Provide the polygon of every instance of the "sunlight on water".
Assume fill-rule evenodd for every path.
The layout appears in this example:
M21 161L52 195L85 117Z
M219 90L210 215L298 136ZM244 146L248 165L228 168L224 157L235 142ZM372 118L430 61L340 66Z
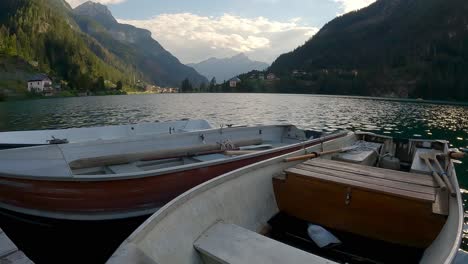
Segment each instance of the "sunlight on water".
M145 95L54 99L0 103L0 131L15 130L50 129L160 121L177 120L185 118L198 119L206 119L216 126L227 124L245 125L243 124L292 123L304 128L330 132L341 129L360 130L386 134L397 137L448 139L454 147L468 147L468 107L462 106L441 105L349 98L342 98L306 95L242 94L162 94L160 95ZM456 167L463 189L468 189L468 166L466 162ZM468 194L465 190L463 201L468 215ZM468 233L465 225L464 249L468 249Z

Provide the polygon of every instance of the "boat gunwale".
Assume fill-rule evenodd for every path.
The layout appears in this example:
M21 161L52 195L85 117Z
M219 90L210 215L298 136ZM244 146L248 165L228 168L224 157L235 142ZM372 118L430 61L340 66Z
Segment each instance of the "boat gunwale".
M462 238L464 222L464 212L463 208L462 197L456 172L455 165L451 159L450 160L449 166L451 169L452 183L456 188L456 197L449 196L449 202L456 198L457 203L458 215L458 221L457 234L461 234L455 238L455 242L451 250L444 263L445 264L451 264L455 259L460 248L462 242Z
M208 121L204 119L188 119L186 120L171 120L159 122L147 122L111 125L100 125L96 126L74 127L70 128L48 129L27 130L9 131L1 131L0 136L21 136L25 134L30 136L33 135L38 135L42 134L47 135L54 133L67 134L71 132L85 132L85 130L97 130L101 132L105 131L130 129L137 128L140 126L152 126L150 125L161 126L180 125L179 130L174 132L176 134L199 131L214 129ZM163 135L166 133L142 133L144 134L127 135L117 136L112 138L104 139L99 138L87 140L72 141L65 144L74 144L105 141L113 140L117 140L125 138ZM44 146L51 145L46 142L41 143L31 141L28 143L0 142L0 146L19 146L27 147L34 146ZM184 129L190 124L197 124L197 123L209 126L202 129L182 131L180 129Z
M234 162L257 157L283 151L288 149L300 147L305 148L308 144L320 143L346 136L350 131L343 131L331 134L325 136L296 143L271 149L264 150L257 152L229 158L209 161L205 161L160 169L138 172L115 174L90 175L82 176L74 174L71 176L62 176L58 177L54 176L33 176L22 174L0 173L0 178L10 178L22 180L47 181L87 182L110 181L136 179L150 177L154 177L162 175L206 167L214 166L227 163ZM274 125L274 127L292 126L290 125ZM199 133L199 131L189 132L190 133ZM258 126L262 128L266 126Z

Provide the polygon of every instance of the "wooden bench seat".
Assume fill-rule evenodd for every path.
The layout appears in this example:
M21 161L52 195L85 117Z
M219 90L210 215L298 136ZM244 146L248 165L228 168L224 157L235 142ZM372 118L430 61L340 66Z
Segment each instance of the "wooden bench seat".
M276 200L281 211L306 221L327 227L393 243L423 248L429 245L439 233L445 222L448 212L447 193L441 191L430 175L410 173L323 159L313 159L285 170L285 175L273 179Z
M295 248L235 225L218 222L202 234L198 240L194 242L194 247L200 252L205 263L245 264L253 263L258 264L268 264L301 263L315 264L336 263Z
M286 170L287 173L307 177L311 177L340 184L344 184L365 189L372 190L395 195L407 198L425 201L434 202L436 197L436 189L432 186L428 186L434 184L433 179L424 175L418 175L407 173L357 165L362 168L355 167L346 167L347 164L343 165L340 162L324 160L323 161L317 160L307 162ZM367 168L373 168L369 171Z

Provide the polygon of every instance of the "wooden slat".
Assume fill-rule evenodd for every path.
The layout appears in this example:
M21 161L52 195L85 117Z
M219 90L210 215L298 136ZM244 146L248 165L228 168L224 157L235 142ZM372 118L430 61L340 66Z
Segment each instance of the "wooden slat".
M333 170L315 166L298 165L296 168L317 173L319 173L335 177L340 178L348 179L377 185L387 187L426 194L435 195L435 190L431 187L413 184L386 179L384 178L370 177L358 174L347 172Z
M383 186L343 178L339 178L323 174L299 169L295 168L291 168L287 170L288 175L292 174L299 177L311 177L320 180L329 182L333 182L341 185L357 187L365 190L369 190L393 195L405 198L409 198L422 201L427 201L432 202L435 200L435 196L433 195L415 192Z
M306 163L303 164L307 165L314 166L342 171L346 172L350 172L367 176L397 181L427 186L436 187L436 184L430 175L419 174L409 173L385 169L342 162L323 159L315 159L304 162Z
M440 189L439 189L436 194L436 198L435 201L432 205L432 210L435 214L444 215L448 215L449 213L449 195L447 191L443 191Z

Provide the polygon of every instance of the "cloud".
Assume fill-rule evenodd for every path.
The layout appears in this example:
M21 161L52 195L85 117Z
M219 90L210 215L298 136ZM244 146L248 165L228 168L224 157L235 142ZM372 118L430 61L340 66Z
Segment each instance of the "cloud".
M128 1L126 0L93 0L91 1L107 5L117 4ZM89 1L87 0L65 0L74 8L77 6L82 4L83 3Z
M334 1L339 3L343 13L346 13L363 8L368 6L376 1L377 0L334 0Z
M313 27L301 25L301 20L296 18L286 22L273 21L265 17L248 18L227 14L217 17L200 16L192 13L179 13L175 14L162 14L149 19L141 20L126 20L120 19L119 22L132 25L150 30L154 38L184 63L197 62L212 57L227 57L242 52L254 59L267 62L271 62L282 53L290 51L302 44L319 30Z

